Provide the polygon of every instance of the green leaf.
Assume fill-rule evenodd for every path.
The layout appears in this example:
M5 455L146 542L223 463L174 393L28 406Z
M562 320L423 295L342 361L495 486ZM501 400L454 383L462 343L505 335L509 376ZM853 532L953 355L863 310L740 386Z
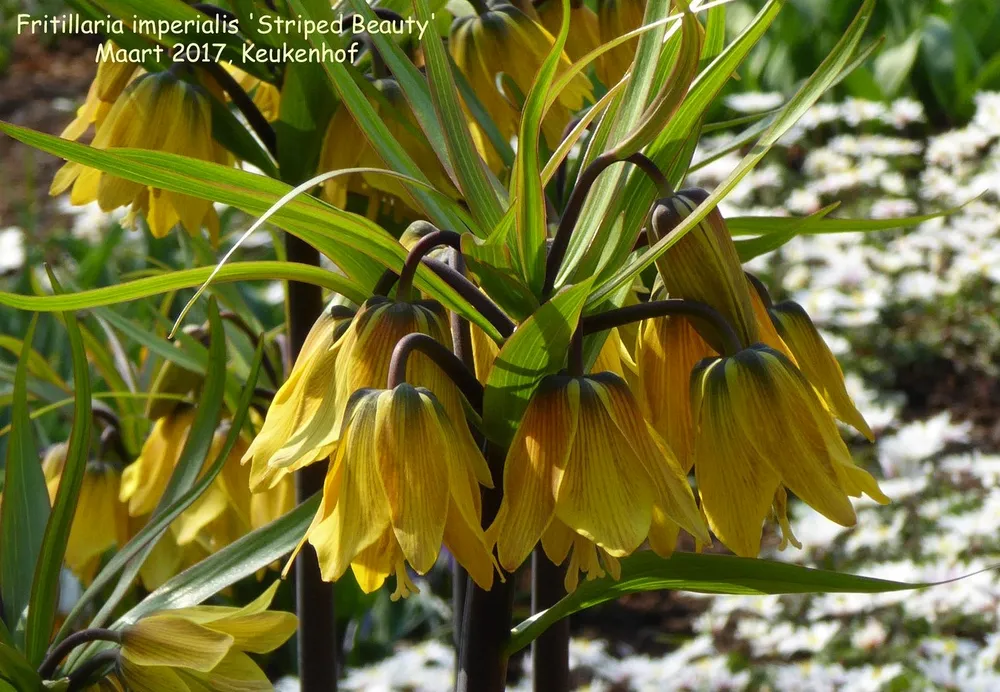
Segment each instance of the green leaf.
M694 81L685 99L666 128L654 140L644 151L666 175L673 185L679 184L698 138L699 127L705 113L739 66L770 27L784 3L779 0L770 0L735 39L719 53ZM636 173L629 178L622 195L618 196L605 217L604 223L609 224L624 214L621 226L623 231L617 239L614 251L603 253L606 261L594 268L588 263L582 263L580 268L588 274L598 273L601 278L608 272L619 269L634 245L634 234L640 227L657 193L655 186L646 176ZM709 16L709 29L704 51L706 55L711 55L716 47L708 39L717 32L712 28L724 20L723 8L714 8Z
M208 310L210 333L208 368L197 411L183 448L166 487L152 515L154 520L167 510L193 486L204 468L221 414L226 377L226 346L225 333L216 302L211 299ZM163 533L159 533L126 565L117 585L91 622L91 627L99 627L105 622L131 586L142 565ZM230 435L239 435L239 429L235 429Z
M508 445L539 382L545 375L554 373L563 367L572 335L575 330L593 280L589 279L561 291L544 304L509 337L496 358L485 388L483 422L485 435L498 444Z
M41 678L20 652L8 645L0 643L0 690L4 689L1 683L5 681L13 686L13 692L40 692L43 688Z
M74 393L75 400L73 422L68 444L66 459L50 516L46 526L33 580L26 631L26 651L28 659L34 666L40 664L45 654L53 628L59 597L59 579L72 524L89 457L93 423L92 419L91 390L88 360L75 313L63 313L62 317L67 333L72 357ZM49 276L55 290L62 292L51 270ZM82 517L82 521L88 521L89 517Z
M461 105L448 54L440 36L434 31L428 31L423 41L424 54L427 67L427 79L433 108L440 120L444 142L460 188L478 222L483 229L492 229L502 215L506 200L506 191L488 168L476 149ZM427 21L431 20L431 12L426 0L413 0L413 7L418 20ZM365 4L360 0L351 0L356 6Z
M923 588L930 585L904 583L800 566L767 560L712 554L675 553L669 558L663 558L650 551L642 551L621 560L621 578L617 581L609 577L582 582L575 591L547 610L533 616L513 629L506 650L508 654L521 650L558 620L581 610L633 593L660 590L682 590L700 593L752 595L759 594L826 593L879 593Z
M242 395L232 419L229 435L212 465L207 468L196 484L160 513L156 515L124 546L115 554L84 593L67 618L57 637L57 641L68 633L75 619L94 598L99 596L117 573L125 567L131 560L155 541L183 511L205 492L221 471L247 421L255 386L259 376L263 355L262 341L256 349Z
M663 44L667 27L659 26L641 36L626 89L612 104L602 117L588 143L584 165L589 163L602 153L626 138L640 120L650 99L660 60L665 52L670 52ZM599 251L606 241L598 234L610 232L602 222L606 214L619 203L628 168L624 165L615 165L603 173L591 189L576 228L573 233L557 281L558 286L570 276L578 277L591 273L584 270L578 274L574 272L590 248ZM642 24L649 24L668 17L671 3L667 0L648 0Z
M259 142L237 118L229 108L212 95L210 100L212 131L213 138L238 158L252 164L271 177L277 177L277 169L268 153Z
M290 512L269 524L248 534L168 581L118 620L114 627L120 628L156 611L197 605L221 590L277 561L294 549L305 533L319 506L321 494L317 493Z
M923 215L882 219L838 218L830 218L820 214L823 210L807 217L771 217L755 216L733 217L725 220L732 236L780 234L793 230L798 234L817 234L884 231L915 226L926 221L956 213L973 200L958 206Z
M31 296L0 292L0 305L26 310L45 312L68 310L80 310L116 304L201 285L212 272L213 266L171 271L120 284L73 293L47 296ZM357 303L363 302L368 294L355 281L325 269L296 263L272 261L230 262L220 270L213 281L222 282L237 282L263 280L288 280L317 285L341 294Z
M293 62L286 65L279 107L279 119L272 125L275 130L279 165L281 177L285 182L298 183L310 178L316 170L330 118L337 106L336 98L321 67L313 63ZM300 37L288 42L296 48L307 45Z
M505 167L512 167L515 155L510 143L502 134L491 116L469 84L465 77L455 64L450 54L447 57L450 69L462 99L476 123L484 133Z
M237 169L182 156L146 150L130 149L100 150L0 121L0 130L20 141L58 156L147 185L204 199L225 203L257 216L263 214L293 189L285 183ZM385 266L399 272L406 257L406 250L380 226L362 216L341 210L303 193L285 204L271 217L276 225L308 242L330 258L354 280L366 288L374 285ZM433 271L422 265L418 268L415 282L418 288L431 294L443 304L476 324L494 338L500 338L494 327Z
M906 40L883 51L875 60L873 65L876 80L885 98L892 98L896 96L902 86L907 80L913 68L920 47L921 39L919 28L911 34Z
M563 6L561 27L553 45L539 69L524 104L518 135L518 144L511 179L515 224L514 261L520 267L524 281L536 295L540 295L544 279L547 230L544 191L541 179L540 132L547 97L561 59L569 28L570 9L568 0L559 0Z
M827 90L838 79L854 54L870 18L874 0L866 0L843 36L824 61L776 116L772 124L732 173L697 208L666 236L642 253L640 257L623 267L599 287L591 297L589 303L596 304L621 284L630 280L650 265L674 243L704 218L768 152L771 148Z
M38 318L35 314L30 322L25 337L14 380L12 415L12 432L8 441L3 500L0 506L0 597L2 597L4 621L18 644L23 641L24 632L18 625L29 604L34 570L41 550L45 528L50 512L49 497L28 413L27 384L27 367Z
M385 122L378 114L353 77L349 67L343 63L334 61L321 63L333 87L376 153L390 169L427 183L427 178L409 155L391 134ZM409 192L436 226L459 231L464 230L465 225L452 207L458 203L450 204L416 186L406 186ZM332 14L329 4L318 3L307 0L288 0L291 9L304 19L320 20L331 18ZM307 38L315 48L335 51L340 47L340 37L324 32L314 32Z

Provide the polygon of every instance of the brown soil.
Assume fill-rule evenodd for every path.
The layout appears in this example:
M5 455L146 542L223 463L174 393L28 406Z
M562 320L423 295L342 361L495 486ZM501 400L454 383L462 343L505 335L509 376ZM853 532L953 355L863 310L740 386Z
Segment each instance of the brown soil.
M6 72L0 76L0 120L57 135L73 117L73 112L85 95L95 72L95 44L92 38L63 37L52 47L43 46L36 36L22 35L15 39L11 63ZM51 206L46 203L48 186L61 161L0 134L0 227L23 224L26 213L37 216L33 228L44 227Z

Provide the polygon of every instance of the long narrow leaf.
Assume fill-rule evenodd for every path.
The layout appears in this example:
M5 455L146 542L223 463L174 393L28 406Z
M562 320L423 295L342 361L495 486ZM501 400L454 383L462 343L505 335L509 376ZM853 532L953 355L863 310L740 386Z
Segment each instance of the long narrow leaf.
M621 578L617 581L607 577L581 583L574 593L559 601L555 606L533 616L513 629L507 648L508 654L522 649L558 620L581 610L633 593L657 590L680 590L714 594L870 593L879 593L923 588L928 584L911 584L810 568L767 560L710 554L676 553L669 558L662 558L650 551L643 551L621 560Z
M40 553L35 568L26 632L26 652L28 660L34 665L40 664L48 645L53 628L58 601L59 578L89 457L93 426L89 366L76 316L72 313L63 313L62 317L67 333L72 357L75 400L73 422L60 481L49 519L46 525ZM54 288L61 291L55 278L50 271L49 276ZM90 521L88 517L82 517L82 521Z
M195 417L173 472L153 514L154 519L160 515L193 486L204 466L221 413L226 376L226 347L225 334L216 303L213 299L209 304L210 340L208 366L204 385ZM162 533L155 538L127 564L117 585L91 622L91 627L98 627L105 623L126 593Z
M561 28L550 51L541 65L527 97L522 111L518 137L518 146L511 178L513 203L515 210L515 225L514 260L520 266L525 283L536 295L540 294L544 278L547 229L546 222L546 208L541 177L540 146L541 125L546 97L556 73L569 30L570 9L568 0L560 0L563 6Z
M767 131L732 173L687 217L667 235L601 285L590 298L590 304L598 303L618 286L632 279L705 217L718 203L764 156L778 140L825 92L851 60L870 18L874 0L866 0L854 20L830 54L781 111Z
M483 230L492 229L500 218L506 198L506 191L488 168L476 149L459 98L448 55L441 38L436 31L429 30L422 43L427 65L427 79L433 106L441 122L442 132L459 186ZM426 0L413 0L414 11L419 20L430 21L432 14ZM351 0L357 4L363 4L361 0Z
M12 415L12 433L8 442L3 499L0 505L0 593L3 605L3 619L18 644L23 642L24 631L17 626L29 604L34 570L42 545L45 528L50 512L49 498L28 414L27 373L29 355L38 319L36 314L29 324L14 380Z

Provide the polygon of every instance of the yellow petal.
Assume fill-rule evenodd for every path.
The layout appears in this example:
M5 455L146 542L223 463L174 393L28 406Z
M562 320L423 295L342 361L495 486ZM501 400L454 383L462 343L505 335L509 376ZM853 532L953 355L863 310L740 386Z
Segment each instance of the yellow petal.
M309 532L308 540L316 549L325 579L334 580L341 576L358 553L379 538L390 521L389 507L379 471L379 458L383 451L377 447L376 420L377 396L370 396L361 400L355 409L343 440L338 447L337 462L343 464L340 496L329 517Z
M647 536L651 518L653 495L648 476L628 443L608 413L593 381L581 378L579 420L577 431L556 492L556 517L615 556L624 556L635 550Z
M179 670L178 675L194 690L210 690L214 692L271 692L274 688L264 673L254 661L247 655L238 651L231 651L217 666L207 673ZM195 687L201 684L205 687Z
M724 363L718 360L702 377L704 391L695 412L698 431L695 446L695 473L702 508L712 530L729 549L742 557L756 557L759 551L763 523L769 513L773 497L780 483L780 478L770 465L762 461L747 443L743 430L737 421L725 391Z
M504 468L504 497L497 517L487 534L496 542L500 564L511 573L525 560L541 537L553 516L555 508L555 479L557 471L564 468L577 430L580 390L577 381L566 383L554 378L543 382L530 401L509 449Z
M648 539L650 548L662 557L669 557L676 547L680 528L677 524L669 519L663 509L654 505ZM711 542L708 540L703 543Z
M206 672L215 667L229 651L235 641L233 637L210 629L185 619L164 612L144 618L123 630L121 656L131 662L141 666L164 666L185 667Z
M434 416L434 409L425 407L422 395L411 385L403 384L390 391L383 392L379 397L378 450L379 470L397 540L407 560L418 573L423 574L432 567L440 550L448 507L448 469L442 451L446 443Z
M120 666L123 680L126 684L129 692L192 692L190 687L181 679L175 671L170 668L162 666L156 666L148 667L134 663L123 657L120 661Z
M578 535L558 519L550 522L541 539L542 545L546 555L553 564L562 564Z
M602 400L643 470L648 476L652 491L654 504L662 508L670 518L702 543L707 543L710 539L686 476L668 445L660 438L642 416L637 403L623 381L599 375L594 379L604 385L600 390Z

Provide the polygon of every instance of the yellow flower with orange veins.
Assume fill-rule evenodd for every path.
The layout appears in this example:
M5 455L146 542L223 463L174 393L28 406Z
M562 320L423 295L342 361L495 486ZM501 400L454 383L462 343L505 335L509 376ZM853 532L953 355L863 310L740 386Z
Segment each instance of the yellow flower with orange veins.
M499 512L487 535L496 543L500 565L510 572L518 568L540 539L549 559L562 564L572 547L573 552L566 578L566 589L575 589L581 569L590 579L602 575L598 556L614 577L617 573L616 559L632 553L649 537L652 548L665 555L672 551L678 525L704 544L710 540L686 477L668 447L646 423L624 380L610 372L579 377L549 376L542 381L530 402L509 449L504 470L504 496Z
M694 463L693 452L695 432L691 406L690 386L691 374L697 364L704 358L717 354L695 329L690 320L682 316L671 316L651 319L644 322L636 350L636 367L638 371L637 396L645 416L655 431L669 444L685 472L689 472Z
M205 87L183 81L170 70L140 75L126 87L97 130L91 146L98 149L135 148L176 154L227 165L233 161L228 152L213 139L210 97ZM71 204L82 205L96 201L104 212L131 204L130 222L138 213L144 215L151 232L157 238L165 237L179 223L192 236L206 228L214 244L218 240L219 218L210 201L133 182L71 161L56 173L49 193L56 196L69 189Z
M274 689L266 675L247 653L261 654L271 652L286 642L296 630L297 618L291 613L268 610L278 585L277 581L253 602L242 608L215 606L201 606L156 612L122 629L117 672L128 690L135 692L200 692L204 690L229 690L236 692Z
M494 564L480 524L479 483L492 486L486 460L467 436L459 434L449 414L430 391L403 383L391 390L364 389L353 394L344 419L343 431L325 481L321 505L304 539L315 547L324 580L338 580L350 566L362 590L369 593L379 588L390 574L397 578L393 601L418 590L407 574L407 564L422 575L434 565L443 543L479 586L487 590L492 587Z
M343 306L336 305L326 309L312 327L287 379L278 390L269 407L263 424L242 458L241 463L251 462L250 485L254 493L277 487L290 472L331 454L333 442L318 445L314 440L314 430L318 436L324 425L332 426L330 415L335 395L335 363L341 351L338 342L354 313Z
M832 521L844 526L853 526L857 519L849 498L865 494L882 504L889 502L873 477L855 465L832 417L806 378L784 355L761 343L730 356L704 359L692 377L692 400L696 429L694 465L701 506L712 530L735 554L753 558L759 553L762 523L771 513L779 492L784 487Z
M339 440L348 402L358 389L386 387L392 350L404 336L415 333L426 334L451 349L451 338L446 314L439 302L426 300L399 301L375 295L363 304L341 335L338 326L321 317L320 328L327 336L319 336L315 348L308 343L297 360L296 371L302 362L301 376L292 375L275 397L280 406L269 409L263 428L244 457L244 461L253 460L252 482L255 488L267 487L280 473L300 468L332 454ZM452 381L427 355L417 352L408 359L406 381L432 391L454 422L456 433L464 437L466 443L473 444L465 417L462 396ZM335 335L336 339L329 347L322 346Z
M761 341L750 288L730 233L720 212L714 208L703 220L673 244L656 262L659 274L670 297L702 302L714 308L732 325L742 345L746 347ZM677 226L707 197L707 192L699 189L686 189L658 202L652 213L651 234L658 240L664 237ZM717 340L717 330L703 328L703 322L693 317L693 323L708 343L718 352L724 352L723 344Z

